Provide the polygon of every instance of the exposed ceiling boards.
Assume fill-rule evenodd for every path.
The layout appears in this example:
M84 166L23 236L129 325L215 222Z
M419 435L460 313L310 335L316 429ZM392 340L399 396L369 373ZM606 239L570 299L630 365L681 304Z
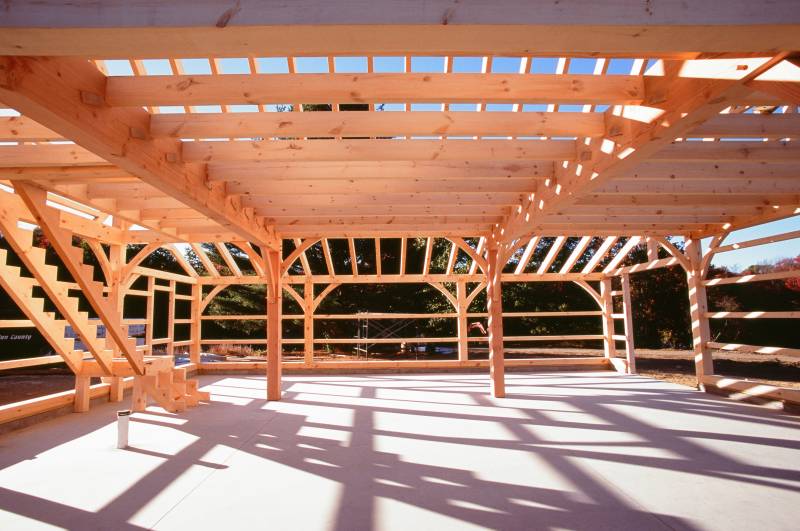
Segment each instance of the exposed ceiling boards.
M602 57L559 56L547 51L534 55L494 55L503 45L467 54L457 44L422 50L410 40L407 51L388 53L384 47L338 50L332 40L333 55L315 54L242 56L216 45L219 56L199 57L177 45L173 53L129 59L98 54L91 63L71 58L4 58L1 72L21 80L0 88L0 98L23 115L1 117L0 179L30 182L148 229L136 238L150 241L247 241L275 247L281 239L335 237L489 236L506 244L533 235L711 235L733 226L792 215L800 205L800 180L795 178L800 152L794 140L800 128L798 89L800 70L791 52L760 56L758 45L747 52L732 48L720 58L702 59L704 50L689 54L676 39L673 54L661 46L640 57L611 49ZM106 26L120 14L108 7L102 19L83 12L95 30ZM156 8L150 29L170 25L172 11ZM465 7L461 24L480 13ZM23 26L18 12L5 24ZM62 8L68 21L81 10ZM60 99L46 96L60 86ZM17 30L9 39L26 38Z

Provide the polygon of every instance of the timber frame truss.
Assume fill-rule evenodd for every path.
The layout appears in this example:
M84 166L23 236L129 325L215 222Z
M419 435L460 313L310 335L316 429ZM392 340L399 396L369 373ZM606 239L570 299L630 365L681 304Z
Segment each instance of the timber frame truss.
M490 7L410 0L402 15L388 13L384 2L341 7L324 26L297 14L314 11L313 1L261 10L254 2L238 2L236 10L219 12L214 3L102 3L91 10L80 3L9 3L0 26L0 138L0 228L10 248L2 253L2 286L78 377L82 408L88 403L90 375L108 378L136 377L138 404L147 393L173 408L188 395L185 375L152 356L155 346L188 348L194 369L211 370L201 359L203 320L244 317L266 321L267 362L269 398L279 399L282 344L303 344L303 368L314 368L314 318L346 318L316 312L328 294L347 283L422 283L432 285L452 306L458 337L405 339L458 344L457 366L490 366L495 396L503 396L503 341L537 339L503 337L503 318L525 317L502 312L503 282L575 282L598 307L570 313L600 318L604 333L585 338L603 342L607 364L635 372L629 275L656 267L681 266L688 274L699 385L716 385L709 349L733 347L710 340L705 288L731 281L706 278L711 257L729 249L721 243L732 231L800 214L799 137L800 131L800 14L795 1L779 1L757 14L744 1L729 2L723 14L702 2L644 11L636 2L616 2L587 20L566 20L560 8L513 1ZM220 291L241 284L266 284L266 313L255 316L215 316L204 313ZM168 336L152 337L157 291L168 293ZM141 266L159 248L172 254L184 273L166 273ZM133 295L147 298L145 319L124 319L124 299ZM60 259L60 270L22 227L38 226ZM303 319L304 339L282 339L281 321ZM488 319L488 337L469 337L468 318ZM490 360L469 360L469 343L486 342ZM137 345L127 334L132 321L147 328L144 344ZM84 263L76 238L94 253L100 272ZM410 264L408 245L423 241L423 263ZM300 305L301 313L281 315L285 295ZM470 306L485 289L487 307L470 313ZM39 286L57 312L48 311L32 287ZM190 302L190 317L176 317L175 305ZM330 245L346 246L345 258L337 264ZM189 338L176 340L175 327L189 327ZM80 338L81 349L64 335L68 327ZM389 248L400 268L389 272ZM312 249L325 260L320 266L309 259ZM616 357L617 342L625 343L625 357ZM645 249L647 262L631 263ZM699 241L712 242L704 255ZM213 245L214 259L201 246Z

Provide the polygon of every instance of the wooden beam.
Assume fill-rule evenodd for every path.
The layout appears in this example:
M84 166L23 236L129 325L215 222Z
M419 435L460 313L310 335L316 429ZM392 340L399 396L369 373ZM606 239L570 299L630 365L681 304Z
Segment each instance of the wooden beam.
M576 146L573 140L532 140L510 141L482 140L378 140L269 140L249 142L188 142L183 145L183 159L188 162L246 161L369 161L392 160L396 161L467 160L485 161L498 159L523 161L530 160L574 160L576 156Z
M399 270L399 275L405 275L406 269L407 245L407 238L401 236L400 241L401 245L400 247Z
M310 275L311 273L308 258L305 251L312 245L311 241L303 242L300 238L295 238L294 241L296 248L299 252L299 258L305 275Z
M564 274L569 273L577 262L585 252L594 237L591 236L583 236L563 265L559 273Z
M381 238L374 238L375 248L375 252L376 260L375 258L376 272L377 276L381 277L382 271L382 263L381 242ZM455 244L453 244L453 248L456 248ZM452 269L452 267L449 268Z
M425 244L425 249L422 266L422 274L426 275L429 273L431 262L433 247L433 238L427 237Z
M214 244L217 250L234 276L241 277L242 273L238 265L233 258L225 244L226 243L218 242Z
M437 192L415 193L389 193L371 196L357 196L345 194L316 195L296 194L298 195L260 196L247 195L241 197L242 204L249 207L283 206L287 205L308 206L346 206L359 207L364 204L365 199L369 199L369 204L373 206L384 205L400 205L404 206L435 205L453 206L457 205L478 206L491 205L508 206L515 205L522 199L523 194L508 192L484 193L449 193Z
M696 180L721 180L725 181L730 179L777 180L797 178L797 171L793 163L778 163L768 164L763 161L725 161L721 160L705 161L694 160L690 161L671 160L669 161L645 161L628 171L620 174L613 182L632 181L645 181Z
M349 227L363 225L375 225L377 229L384 225L426 225L432 228L439 226L457 224L475 224L473 225L497 223L502 219L498 216L427 216L423 214L416 217L374 216L343 217L297 218L266 218L277 227L292 227L298 230L302 230L310 226L316 226Z
M698 55L697 51L713 53L761 53L794 48L800 27L795 3L783 0L770 4L770 9L758 9L745 0L730 0L723 11L700 1L658 7L627 0L593 11L589 2L577 4L572 12L560 4L543 4L534 10L523 0L494 3L459 4L456 8L446 0L379 1L331 7L312 0L271 4L267 10L258 2L241 2L230 7L179 0L164 5L135 0L129 2L94 5L56 2L14 3L0 22L0 53L11 54L80 56L113 59L124 57L240 57L371 54L376 55L485 55L488 50L500 56L524 56L536 51L537 56L612 56L645 57Z
M111 106L211 105L224 104L267 104L279 102L374 103L396 102L419 103L441 102L446 103L539 103L543 101L566 104L586 103L605 104L641 104L644 99L644 83L639 76L614 76L525 74L470 74L397 73L317 74L256 74L228 76L127 76L109 77L106 98Z
M281 286L281 252L270 249L265 249L265 268L269 277L269 282L267 288L267 368L266 372L267 384L267 400L280 400L282 395L281 386L282 348L281 343L282 331L281 318L282 294L283 290Z
M348 248L348 254L350 259L351 269L354 276L358 276L358 261L353 237L347 238Z
M584 274L591 273L608 253L616 242L618 238L614 237L608 237L603 242L583 269L582 272Z
M546 273L552 265L561 250L566 242L566 236L558 236L553 242L551 247L545 258L538 269L537 273L542 274Z
M303 321L304 325L304 365L312 365L314 360L314 285L309 276L304 285L303 302L305 304L302 305L304 317Z
M715 143L695 142L671 143L677 138L686 136L693 128L717 115L739 97L752 91L745 85L782 61L786 54L781 53L745 71L740 79L722 81L715 79L686 80L681 77L682 63L665 63L664 67L666 74L655 79L656 85L648 87L648 97L655 97L650 92L662 91L658 105L664 111L642 126L626 131L608 131L607 138L590 142L578 156L579 162L556 165L556 178L539 188L534 195L503 224L496 236L509 240L524 234L542 212L563 209L576 201L579 195L601 187L616 177L646 160L670 160L670 155L684 161L707 157L709 161L731 157L749 160L761 160L768 156L770 160L790 158L800 153L794 146L767 146L746 143L724 142ZM612 106L606 113L606 117L619 116L621 110Z
M456 285L457 315L458 358L460 362L469 360L468 351L468 336L469 332L467 314L469 305L467 301L467 286L465 281L458 281Z
M23 144L19 145L0 145L0 166L37 167L45 167L75 165L85 165L92 164L99 165L107 163L105 159L78 145L70 144ZM0 91L0 101L4 102L13 101L6 97ZM2 81L2 64L0 64L0 84Z
M52 131L32 120L24 116L9 116L7 117L0 117L0 140L5 141L40 141L53 140L61 138L58 134Z
M628 194L611 194L607 195L595 194L586 194L577 204L585 205L589 204L597 206L616 206L625 207L630 205L645 207L663 207L676 206L689 207L726 206L755 206L766 207L800 204L800 194L765 194L735 195L728 195L723 197L713 194L666 194L650 195Z
M449 274L452 273L457 258L458 252L458 246L455 242L451 242L451 245L445 270L445 274Z
M469 274L454 273L450 275L440 274L430 274L426 275L410 273L403 274L385 273L380 277L373 274L316 275L312 275L312 281L316 284L359 284L382 283L450 283L462 280L472 283L480 283L485 281L485 275L481 273ZM551 273L540 275L536 273L524 273L520 274L506 273L502 275L502 282L564 282L593 281L600 280L605 276L601 273L571 273L567 274ZM265 279L253 276L238 277L223 277L219 278L201 277L199 284L204 285L220 286L239 285L252 285L265 284ZM306 275L284 275L281 280L285 284L304 284L306 280Z
M614 310L612 295L612 280L609 278L603 278L600 283L600 292L602 317L604 356L608 359L615 358L617 354L616 345L614 338L615 333Z
M621 275L621 283L623 295L622 314L623 312L625 345L627 372L629 374L636 374L636 365L633 322L632 304L629 273L626 272Z
M91 63L83 59L61 58L2 57L0 61L0 100L86 149L160 189L189 206L198 210L246 239L266 245L276 245L277 239L271 231L225 194L224 189L206 186L205 168L201 165L189 165L180 159L180 142L172 140L155 140L148 138L150 114L140 108L121 109L109 107L106 103L106 77Z
M505 382L502 303L502 283L501 278L503 266L502 255L497 247L489 246L487 258L488 269L487 274L487 300L489 353L490 375L492 395L497 398L505 398Z
M687 271L687 280L689 293L691 325L697 382L698 386L702 386L703 378L713 374L713 360L708 344L711 340L709 322L707 316L708 309L706 288L703 282L701 242L687 237L685 248L686 256L689 262L690 267Z
M263 113L229 113L157 114L152 117L151 134L155 137L190 138L247 137L324 137L329 136L352 137L429 136L566 136L599 137L605 132L603 116L596 113L495 112L491 113L451 112L354 112L344 113L318 112L293 114L267 112ZM22 128L7 119L6 124L0 118L0 139L17 134L37 138L45 133L33 127ZM784 120L784 126L773 127L770 122L764 120L750 125L742 123L737 126L776 130L797 129L795 120Z
M192 250L210 276L217 277L221 276L217 270L217 266L206 253L205 249L204 249L199 245L201 244L193 243L189 245L191 245Z
M792 137L797 137L800 132L800 115L796 114L721 114L710 119L691 131L691 137L710 138L765 138L774 140Z
M739 161L762 162L796 162L800 160L800 149L792 142L731 141L719 142L684 141L670 144L649 156L649 160L654 161Z
M606 274L615 269L624 261L633 250L636 247L641 243L641 237L637 236L630 237L623 246L606 266L603 270L603 273Z
M523 194L536 188L536 180L528 178L468 179L463 180L449 179L414 181L403 179L394 180L386 179L374 180L331 179L288 181L273 181L268 178L257 182L250 180L241 181L235 180L227 181L226 189L229 193L237 195L242 194L262 196L294 195L298 194L315 195L345 194L360 195L391 193L438 193L442 192L483 193L508 192Z
M422 179L431 180L446 179L529 178L545 179L554 175L554 163L550 161L526 160L503 160L498 158L487 160L430 160L408 161L383 160L365 161L352 160L334 161L303 161L213 162L209 164L209 180L214 181L240 180L238 181L269 179L279 181L286 181L332 179Z
M331 255L329 243L328 239L324 238L321 239L321 243L328 273L331 276L335 276L336 274Z
M520 258L514 271L514 274L519 274L523 273L531 257L535 251L540 239L540 236L533 236L528 242Z

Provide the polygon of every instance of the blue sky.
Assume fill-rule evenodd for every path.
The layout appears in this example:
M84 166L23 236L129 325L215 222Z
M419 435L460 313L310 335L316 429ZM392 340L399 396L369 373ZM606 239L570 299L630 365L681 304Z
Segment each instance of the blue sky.
M739 271L749 266L765 262L772 262L784 258L790 258L800 255L800 238L790 240L717 254L712 261L712 265L719 266L725 266L735 271ZM723 243L723 245L741 242L788 232L800 231L800 215L795 217L733 232Z
M713 264L739 270L751 265L800 255L800 238L783 242L720 254L715 257ZM724 243L734 243L791 231L800 231L800 216L789 219L735 232ZM431 73L444 72L446 63L444 57L411 57L411 72ZM336 72L347 73L364 73L368 71L367 57L335 57L334 62ZM296 71L300 73L329 73L328 57L303 57L296 59ZM373 72L388 73L400 73L405 71L405 57L374 57ZM286 57L255 58L258 71L264 73L289 73L289 66ZM480 73L483 63L483 57L454 57L452 67L453 73ZM220 73L229 74L251 73L247 58L227 58L219 60L217 65ZM533 58L527 65L526 72L540 74L554 74L557 70L558 58ZM497 73L520 73L521 58L494 57L490 72ZM211 66L207 59L182 60L182 66L186 74L200 75L211 74ZM575 74L592 74L596 65L596 59L572 58L566 73ZM607 69L607 75L629 75L634 62L633 59L610 59ZM148 75L167 75L172 73L168 60L144 60L143 65ZM106 61L107 68L110 75L133 75L129 60ZM442 106L435 104L412 104L413 111L438 111ZM248 105L229 106L230 112L254 112L258 110L256 106ZM475 111L475 104L453 104L449 108L454 111ZM489 104L485 111L507 111L511 109L511 104ZM525 104L522 111L545 111L548 107L544 104ZM563 105L558 109L563 112L582 112L582 105ZM384 110L391 111L403 110L403 104L388 101ZM199 112L221 112L220 106L203 106L195 109ZM161 112L184 112L182 107L161 108ZM595 109L598 113L604 111L607 107L599 104Z

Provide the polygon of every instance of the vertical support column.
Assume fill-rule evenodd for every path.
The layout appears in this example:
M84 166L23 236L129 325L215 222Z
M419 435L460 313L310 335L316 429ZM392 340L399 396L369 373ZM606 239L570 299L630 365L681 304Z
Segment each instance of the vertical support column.
M713 374L713 363L710 350L707 345L710 340L710 329L707 314L708 310L706 288L703 282L701 241L687 237L685 241L685 252L691 267L687 274L687 280L689 295L691 324L697 381L698 388L703 388L702 380L704 376Z
M110 299L116 301L116 306L119 313L120 322L124 322L124 302L125 296L122 275L123 270L127 261L127 244L110 244L108 261L111 277L106 279L108 286ZM124 396L124 385L123 378L118 376L100 378L102 382L109 385L109 402L115 403L123 401ZM128 225L114 216L113 225L119 228L126 229ZM114 357L122 356L119 347L114 344ZM125 335L130 336L127 324L125 330ZM137 352L137 357L142 358L142 352ZM102 248L97 250L102 251Z
M282 333L281 326L282 299L281 274L281 252L264 248L266 266L265 268L269 277L267 290L267 400L281 400L281 337Z
M109 244L109 257L108 261L110 272L110 278L106 279L109 291L108 296L110 300L115 301L115 305L119 313L120 321L124 323L124 295L121 284L121 273L126 261L125 251L127 246L118 244ZM113 345L114 357L122 357L121 350L115 342ZM121 224L119 219L114 217L112 222L115 227L124 228ZM102 252L102 248L100 245L96 252ZM125 326L126 335L129 335L127 326Z
M147 395L144 386L144 378L153 378L150 376L135 376L134 379L131 401L131 411L138 412L145 411L147 406Z
M458 358L459 362L464 362L468 361L468 343L467 298L467 286L465 280L459 279L456 284L457 292L457 315Z
M89 411L90 403L90 376L76 375L75 378L75 386L74 409L75 412L85 412Z
M175 308L176 280L169 280L168 303L168 311L167 328L168 333L167 354L173 357L174 353L175 329Z
M154 277L147 276L147 291L146 314L146 325L145 338L147 346L147 350L151 356L153 353L153 332L154 314L155 292L155 281Z
M493 396L500 398L505 397L504 358L503 341L502 292L501 281L502 265L501 254L496 244L492 243L488 248L487 265L487 297L489 354L490 376Z
M191 288L192 301L191 302L191 317L192 321L190 325L190 339L191 341L189 354L190 362L196 364L200 363L202 322L201 319L201 310L202 286L199 284L193 284Z
M124 385L123 378L115 376L116 377L101 377L101 382L109 384L109 402L120 402L123 400L124 392Z
M615 332L615 324L613 316L612 282L612 278L602 278L600 285L600 292L602 304L602 321L604 348L604 354L607 359L615 358L617 356L616 345L614 338Z
M313 307L314 303L314 286L311 279L307 278L304 284L304 365L311 366L314 360L314 322L313 317L314 311Z
M646 241L647 245L647 258L648 262L652 262L658 260L658 242L652 237L647 237Z
M627 372L635 375L636 371L634 336L632 318L632 309L630 289L630 280L628 272L622 274L621 280L622 284L623 302L624 328L626 350Z

